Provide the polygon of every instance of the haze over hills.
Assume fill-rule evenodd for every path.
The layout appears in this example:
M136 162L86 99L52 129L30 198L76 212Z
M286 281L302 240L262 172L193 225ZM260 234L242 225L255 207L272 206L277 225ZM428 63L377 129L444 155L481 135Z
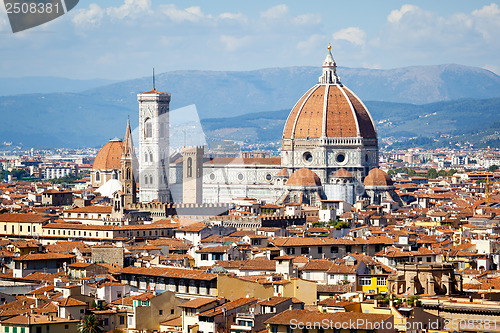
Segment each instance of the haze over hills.
M102 79L81 80L56 77L32 77L10 78L0 78L0 96L5 96L22 94L41 93L70 92L78 92L89 89L110 84L117 81Z
M484 102L490 106L481 109L461 101L450 104L412 105L467 98L486 99L500 97L500 77L484 69L455 65L441 65L382 70L339 68L338 72L342 81L367 103L370 110L378 125L380 136L398 135L398 131L406 133L411 137L412 132L433 135L434 130L419 119L431 111L446 108L450 126L445 126L446 122L440 121L439 132L462 130L462 125L472 127L480 117L488 116L488 122L494 117L498 106L494 100ZM35 147L68 147L101 146L110 138L123 136L127 116L130 115L132 125L137 127L138 113L137 93L151 89L151 76L88 89L79 93L49 93L0 96L0 110L3 120L0 124L0 142L12 142ZM160 74L156 79L156 89L170 92L172 96L171 110L195 103L201 119L222 118L216 121L225 127L216 129L218 134L230 131L225 121L230 117L272 110L283 110L285 117L293 105L307 89L316 83L321 71L319 67L289 67L242 72L204 71L177 71ZM280 134L284 121L283 117L260 127L259 131L271 130ZM25 91L34 90L27 79ZM205 127L213 120L202 121ZM206 130L214 136L213 129ZM459 119L470 119L464 123ZM274 136L270 133L263 136ZM407 103L402 105L393 103Z

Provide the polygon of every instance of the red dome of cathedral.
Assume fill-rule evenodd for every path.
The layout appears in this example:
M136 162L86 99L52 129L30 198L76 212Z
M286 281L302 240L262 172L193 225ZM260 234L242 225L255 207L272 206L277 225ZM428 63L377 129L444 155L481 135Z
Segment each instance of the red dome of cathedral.
M93 169L97 170L120 169L121 165L121 157L123 149L123 142L118 139L111 140L102 147L96 156L94 160Z
M349 89L341 84L336 72L336 64L332 56L330 50L323 64L323 75L319 78L319 82L303 95L295 105L290 113L284 128L283 135L283 139L292 139L297 138L310 139L325 137L345 138L348 137L377 138L375 127L371 117L367 109L359 98Z

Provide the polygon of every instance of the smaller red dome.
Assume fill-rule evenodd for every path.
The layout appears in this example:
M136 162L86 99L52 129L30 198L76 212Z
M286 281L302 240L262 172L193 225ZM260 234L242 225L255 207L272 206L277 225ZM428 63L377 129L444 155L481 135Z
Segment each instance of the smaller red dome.
M121 157L123 149L123 142L118 139L114 139L105 144L100 150L94 159L93 168L95 170L120 169L121 165Z
M286 186L291 186L312 187L321 186L321 181L317 174L310 170L306 168L302 168L294 172L290 177L286 183Z
M385 172L377 168L371 169L364 181L364 185L367 186L393 186L393 182L389 175Z
M289 176L287 168L283 168L274 176L277 177L287 177Z

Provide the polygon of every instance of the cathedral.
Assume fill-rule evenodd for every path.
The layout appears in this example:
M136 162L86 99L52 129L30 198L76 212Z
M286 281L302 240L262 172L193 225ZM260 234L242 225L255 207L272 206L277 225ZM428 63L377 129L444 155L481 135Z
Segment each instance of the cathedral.
M283 131L280 158L210 158L204 155L204 147L185 147L177 154L169 156L169 112L170 94L154 90L138 94L139 110L139 130L138 171L134 177L134 185L127 185L134 191L133 198L141 202L166 202L201 204L230 202L237 198L253 198L267 203L284 204L293 202L319 206L322 201L341 200L352 204L361 199L367 199L375 205L385 200L401 203L389 176L378 168L378 143L377 134L373 120L365 105L351 90L341 83L336 70L336 63L329 47L318 82L297 100L287 119ZM96 157L92 178L93 183L105 175L119 174L123 180L123 159L131 154L130 143L119 143L105 145ZM120 169L102 169L104 161L113 161L117 167L116 158L122 160ZM135 192L135 181L139 189L137 198ZM117 154L119 147L124 151ZM126 202L133 202L130 196Z

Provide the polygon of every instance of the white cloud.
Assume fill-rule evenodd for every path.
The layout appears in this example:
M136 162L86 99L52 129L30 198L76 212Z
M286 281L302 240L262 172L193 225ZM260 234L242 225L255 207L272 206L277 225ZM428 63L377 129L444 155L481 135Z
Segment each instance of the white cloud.
M223 20L228 20L239 21L245 23L249 20L241 13L236 13L224 12L226 13L221 13L218 17L218 19Z
M349 28L342 29L338 31L333 34L333 39L336 40L344 40L356 45L362 46L366 43L365 42L366 35L364 31L357 27L347 27Z
M232 52L246 45L251 41L251 37L249 36L242 37L240 38L232 36L226 35L221 35L219 39L221 43L225 46L226 50Z
M266 10L261 13L261 18L265 20L272 21L279 20L285 18L288 14L288 8L285 4L281 4L270 8Z
M417 6L408 4L404 4L399 10L394 10L389 14L387 20L391 23L396 23L400 21L403 17L405 14L413 12L419 12L420 10L421 9Z
M90 4L88 9L80 9L76 10L74 15L72 21L77 27L82 28L97 26L100 24L101 20L105 14L105 10L98 5L93 3Z
M500 10L497 4L493 3L478 10L473 11L471 15L473 22L475 31L479 32L483 37L483 38L489 40L498 38L498 32L500 29ZM494 41L497 42L497 40Z
M123 5L119 7L109 7L107 10L107 14L111 17L119 19L123 19L127 17L135 17L139 15L143 15L146 12L151 12L151 4L150 0L125 0Z
M204 14L199 6L195 6L189 7L185 9L180 9L176 6L172 4L161 6L161 11L166 15L174 22L178 23L186 21L193 22L197 22L209 18L213 16Z

